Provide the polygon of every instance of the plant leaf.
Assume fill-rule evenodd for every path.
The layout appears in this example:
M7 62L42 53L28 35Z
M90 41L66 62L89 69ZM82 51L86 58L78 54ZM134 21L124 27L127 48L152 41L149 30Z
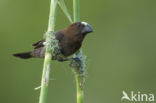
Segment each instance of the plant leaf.
M64 13L67 17L70 22L73 23L70 13L69 13L64 1L65 0L59 0L58 3L60 7Z

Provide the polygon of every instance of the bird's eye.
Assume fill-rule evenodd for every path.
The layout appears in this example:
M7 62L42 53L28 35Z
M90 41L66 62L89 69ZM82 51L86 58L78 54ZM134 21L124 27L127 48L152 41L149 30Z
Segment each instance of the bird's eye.
M81 27L81 24L80 23L76 26Z

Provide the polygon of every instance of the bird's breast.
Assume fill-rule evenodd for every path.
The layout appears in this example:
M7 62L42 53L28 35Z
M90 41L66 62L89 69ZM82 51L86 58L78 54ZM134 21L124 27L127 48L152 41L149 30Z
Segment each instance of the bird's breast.
M66 41L62 43L61 43L60 47L61 45L61 51L63 55L67 57L68 56L72 55L73 54L80 49L81 45L81 42L73 41Z

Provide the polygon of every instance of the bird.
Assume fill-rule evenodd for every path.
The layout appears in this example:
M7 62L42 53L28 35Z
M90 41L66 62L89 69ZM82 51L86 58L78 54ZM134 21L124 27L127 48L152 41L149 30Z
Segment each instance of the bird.
M83 41L87 34L93 32L93 30L91 26L86 22L76 22L69 25L69 26L62 30L60 30L54 33L56 40L58 40L58 44L60 53L65 57L69 57L70 56L76 52L80 49ZM45 53L46 49L44 44L46 43L45 39L43 39L31 45L34 46L34 49L30 51L26 52L18 53L12 55L14 56L22 59L37 58L43 58L45 57ZM61 60L63 59L59 60L57 61L63 61Z

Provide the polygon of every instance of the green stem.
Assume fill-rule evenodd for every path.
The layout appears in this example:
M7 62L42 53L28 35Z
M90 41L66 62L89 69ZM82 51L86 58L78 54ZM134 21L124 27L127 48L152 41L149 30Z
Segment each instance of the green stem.
M57 7L57 4L58 0L51 0L50 10L49 17L48 31L54 31L55 27L56 17L56 13L57 9L56 11Z
M46 49L44 61L42 76L41 85L41 89L40 94L39 103L46 103L47 94L48 90L49 78L50 70L50 66L52 55L52 53L51 42L48 41L52 41L52 38L50 37L55 37L54 34L55 24L56 12L57 4L57 0L51 0L50 10L49 21L48 30L46 34Z
M82 77L78 75L76 75L76 82L77 86L76 84L77 90L77 103L84 103L84 97L83 84L83 77Z
M79 4L79 0L73 0L73 12L74 22L79 22L80 20L80 15Z
M85 56L83 54L82 49L81 49L76 53L75 53L74 57L78 57L81 61L82 63L78 70L79 71L84 71L82 72L75 72L76 83L77 93L77 103L84 103L84 89L83 91L84 82L85 76L84 78L85 72L85 58L84 60ZM79 0L73 0L73 12L74 22L80 22L80 11L79 4ZM76 67L75 70L76 71L77 71ZM79 74L80 73L82 74Z

